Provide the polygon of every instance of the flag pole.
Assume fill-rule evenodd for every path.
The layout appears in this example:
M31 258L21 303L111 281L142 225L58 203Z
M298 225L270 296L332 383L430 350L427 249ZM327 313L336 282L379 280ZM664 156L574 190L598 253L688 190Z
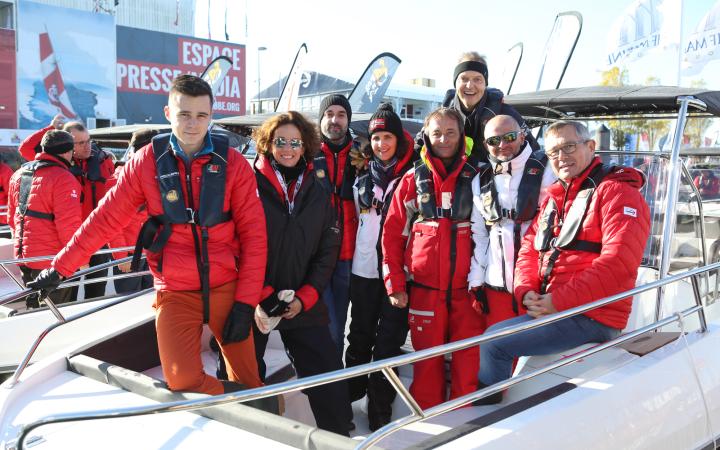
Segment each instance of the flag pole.
M680 4L679 6L680 10L680 20L679 37L677 55L677 80L676 85L681 86L682 57L683 53L684 43L683 34L684 36L684 0L679 0Z

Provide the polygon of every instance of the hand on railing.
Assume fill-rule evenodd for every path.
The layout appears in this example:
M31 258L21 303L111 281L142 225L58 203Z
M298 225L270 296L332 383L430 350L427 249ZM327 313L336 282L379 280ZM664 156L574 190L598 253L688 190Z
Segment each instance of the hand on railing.
M48 294L56 289L60 284L63 278L56 270L51 268L49 269L43 269L37 277L32 281L27 283L27 287L34 290L38 290L42 293L41 297L45 297Z
M127 273L131 272L131 264L132 262L131 261L129 262L118 264L118 270L119 270L123 273Z

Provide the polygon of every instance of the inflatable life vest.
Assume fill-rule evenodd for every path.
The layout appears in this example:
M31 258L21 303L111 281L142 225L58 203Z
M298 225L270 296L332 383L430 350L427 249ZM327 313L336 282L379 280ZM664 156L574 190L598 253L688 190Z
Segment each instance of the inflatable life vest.
M155 253L159 252L166 244L172 232L172 224L191 224L195 243L196 257L204 306L204 323L209 320L209 263L207 244L209 237L208 228L231 219L231 212L223 210L225 195L225 185L229 144L226 136L211 134L212 143L214 148L209 161L203 166L201 180L200 205L193 205L192 185L189 172L185 180L181 180L176 159L169 146L170 134L164 134L153 137L152 146L156 167L158 184L164 213L149 217L143 226L138 237L132 263L133 271L139 266L142 248ZM187 198L183 195L182 182L186 182Z
M108 154L102 150L92 141L92 148L90 157L86 161L87 171L83 171L79 165L75 165L71 166L70 170L73 175L82 179L87 179L91 184L91 200L93 209L95 209L98 205L99 200L96 191L96 183L106 183L106 178L101 176L101 164L108 156ZM81 197L81 203L85 199Z
M60 163L47 160L35 160L30 162L23 164L21 168L21 176L17 210L20 215L18 237L18 245L17 258L22 258L24 228L25 216L53 221L55 217L54 214L37 211L28 208L28 200L32 185L33 179L37 170L47 167L55 166L67 169L68 167Z
M421 160L415 163L414 175L420 220L430 219L447 218L456 221L466 221L470 219L473 204L472 197L472 180L476 173L476 169L466 162L460 172L457 179L450 209L444 209L437 206L433 180L430 168Z
M600 164L592 169L582 184L562 223L558 236L554 237L553 233L558 217L558 206L553 198L549 199L538 221L538 228L534 242L535 249L543 256L545 252L552 251L547 263L540 287L540 294L545 294L554 265L562 251L567 250L583 251L600 254L602 247L602 243L576 239L586 217L586 212L595 191L603 179L617 167Z

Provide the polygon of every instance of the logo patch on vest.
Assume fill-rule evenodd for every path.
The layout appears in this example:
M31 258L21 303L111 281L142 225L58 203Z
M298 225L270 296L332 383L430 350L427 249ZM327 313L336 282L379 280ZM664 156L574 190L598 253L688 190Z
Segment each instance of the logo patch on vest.
M539 173L539 169L535 168L529 168L527 172L528 175L537 175Z
M422 193L420 197L420 202L424 203L428 203L430 200L430 194L428 193Z
M216 164L208 164L207 167L207 172L210 173L216 174L220 172L220 165Z
M491 192L487 192L482 196L483 206L487 208L491 206L492 202L492 196Z
M170 202L172 203L177 201L179 200L179 196L177 191L175 190L170 190L166 195L166 199Z
M629 207L625 206L624 209L624 215L630 216L636 218L637 216L637 210L634 208Z
M319 178L324 178L325 176L325 171L323 169L320 169L316 170L316 176Z

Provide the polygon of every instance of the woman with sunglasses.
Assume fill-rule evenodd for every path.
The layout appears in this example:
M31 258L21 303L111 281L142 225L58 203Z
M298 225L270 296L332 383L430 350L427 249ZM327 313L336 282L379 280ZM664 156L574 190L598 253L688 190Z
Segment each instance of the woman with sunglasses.
M316 180L312 166L312 160L320 145L318 132L314 125L298 112L291 111L273 116L252 134L257 146L258 155L254 163L259 195L265 212L268 241L268 253L263 298L256 312L257 326L253 327L260 375L264 378L266 369L263 358L269 336L258 328L268 323L267 318L282 318L277 327L299 377L306 377L343 368L330 334L328 313L325 304L318 300L330 279L339 253L341 236L329 195ZM352 417L346 381L342 381L305 390L318 427L348 436Z
M396 308L391 305L381 275L381 262L380 235L393 193L401 176L411 168L416 157L412 147L412 138L402 127L402 122L390 104L382 104L371 118L368 128L370 145L364 149L365 156L369 158L367 166L359 170L353 187L356 210L359 221L350 282L350 296L352 304L350 330L348 336L348 346L345 356L346 367L350 367L399 355L408 333L408 307ZM374 431L390 422L395 390L379 371L368 376L357 377L350 380L350 401L360 400L367 392L369 429Z

